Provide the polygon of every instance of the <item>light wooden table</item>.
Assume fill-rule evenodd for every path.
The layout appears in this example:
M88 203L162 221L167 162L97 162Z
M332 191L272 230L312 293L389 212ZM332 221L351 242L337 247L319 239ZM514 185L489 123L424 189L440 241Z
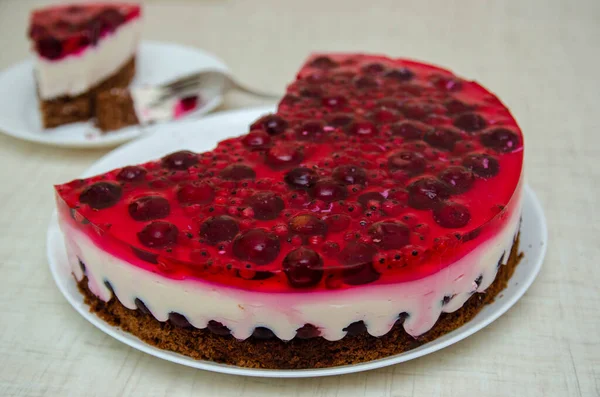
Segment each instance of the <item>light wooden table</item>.
M241 80L265 89L282 91L308 53L313 50L365 50L421 59L449 67L463 75L478 80L498 94L513 111L526 134L528 180L545 206L550 232L549 252L540 276L522 300L504 316L479 333L440 352L399 365L365 373L320 379L290 380L255 379L215 374L168 363L127 347L92 327L69 306L51 280L45 255L45 232L53 206L52 184L70 180L107 152L103 150L68 150L34 145L0 135L0 396L343 396L599 396L600 392L600 252L598 246L600 209L600 0L503 1L460 0L450 1L321 1L167 0L146 2L145 38L179 42L204 48L223 58ZM0 0L0 69L26 57L29 50L24 37L28 10L36 4L29 0ZM228 109L260 103L240 95L227 98Z

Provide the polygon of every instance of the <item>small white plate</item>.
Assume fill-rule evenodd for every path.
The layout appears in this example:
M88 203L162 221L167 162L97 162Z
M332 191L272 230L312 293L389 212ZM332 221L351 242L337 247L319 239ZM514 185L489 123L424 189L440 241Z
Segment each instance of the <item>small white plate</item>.
M382 359L354 365L320 369L294 370L270 370L245 368L194 359L175 353L158 349L119 329L108 324L90 312L88 306L84 304L68 265L63 238L57 223L56 213L52 215L47 237L47 252L51 271L57 285L70 304L86 319L102 331L133 348L169 361L196 368L224 373L250 376L290 378L336 375L369 370L404 362L434 352L459 341L485 327L504 313L525 293L539 272L546 252L547 234L545 218L540 204L531 188L526 186L525 190L520 243L520 248L524 253L524 258L518 266L507 287L492 304L486 306L474 319L450 333L408 352ZM82 177L92 176L124 165L144 162L181 149L204 151L212 149L219 140L244 133L251 122L260 116L275 109L271 107L218 113L199 120L182 122L176 125L163 126L152 135L140 139L116 149L102 158L84 173Z
M33 70L33 61L27 60L0 72L0 131L16 138L47 145L77 148L89 148L112 147L154 130L156 125L143 127L134 126L103 134L89 122L74 123L51 129L43 129L41 122ZM227 66L215 56L202 50L171 43L145 41L140 44L136 62L136 77L131 85L156 85L193 72L210 69L223 71L229 73ZM222 103L222 96L217 96L189 114L184 118L197 117L213 110ZM174 121L169 124L179 123Z

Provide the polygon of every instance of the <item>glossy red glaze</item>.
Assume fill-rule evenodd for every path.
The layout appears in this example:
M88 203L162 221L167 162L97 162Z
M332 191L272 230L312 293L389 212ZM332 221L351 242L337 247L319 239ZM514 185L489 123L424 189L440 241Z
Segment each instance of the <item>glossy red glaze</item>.
M141 9L138 4L130 3L91 3L87 4L79 4L52 6L35 10L31 14L28 36L33 41L36 52L45 59L56 60L72 54L78 53L91 45L95 45L104 36L113 32L120 26L131 20L138 18L141 14Z
M63 217L89 236L104 250L138 266L171 278L196 278L245 289L271 291L321 290L331 288L351 288L356 285L401 282L425 277L445 268L491 237L504 226L510 212L517 210L513 196L520 185L523 157L523 135L510 113L495 96L474 82L463 80L440 68L411 61L374 56L337 54L313 56L302 69L280 104L276 117L263 117L252 125L252 135L264 130L269 144L248 145L248 136L224 140L211 152L196 154L184 152L138 166L135 178L124 178L133 168L115 170L98 176L57 186L59 208ZM169 210L149 210L151 221L135 221L129 213L131 203L145 196L164 197L170 204ZM159 221L174 225L179 232L175 240L169 225L158 224L169 233L166 245L158 249L140 242L140 233L149 223ZM457 127L457 102L486 128L468 132ZM301 246L311 250L311 260L293 259L294 277L285 274L284 259ZM415 131L399 133L398 124L408 119L418 121ZM372 117L380 109L394 109L394 118ZM319 270L302 269L303 263L319 264ZM337 98L335 107L325 98ZM304 134L308 126L320 126ZM294 149L273 151L272 147Z

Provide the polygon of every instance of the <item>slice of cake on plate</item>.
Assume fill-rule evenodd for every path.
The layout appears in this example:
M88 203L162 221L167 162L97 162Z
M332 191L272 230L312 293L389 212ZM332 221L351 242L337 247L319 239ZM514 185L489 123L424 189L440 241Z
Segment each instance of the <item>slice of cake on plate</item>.
M162 92L157 87L147 86L132 88L115 88L98 93L95 103L96 125L102 132L107 132L138 124L145 125L179 119L202 106L202 99L200 94L186 96L181 98L173 97L155 102Z
M477 83L460 78L445 69L408 60L358 54L329 54L312 56L289 87L275 114L264 115L251 124L248 134L224 140L209 152L179 151L147 163L120 168L101 175L56 186L59 222L64 234L71 269L88 305L101 317L153 345L196 358L242 366L266 368L314 368L358 363L404 352L447 333L469 321L503 289L519 261L518 240L523 193L523 137L515 120L501 101Z
M35 55L35 73L42 123L45 128L50 128L73 122L86 121L95 116L95 98L98 93L107 89L127 87L135 75L135 62L141 27L141 9L138 4L126 3L83 3L81 4L53 6L32 11L30 22L29 36Z

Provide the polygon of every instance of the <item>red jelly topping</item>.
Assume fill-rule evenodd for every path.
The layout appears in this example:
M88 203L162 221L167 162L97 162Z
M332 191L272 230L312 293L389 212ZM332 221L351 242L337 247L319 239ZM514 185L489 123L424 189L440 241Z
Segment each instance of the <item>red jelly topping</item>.
M30 18L29 38L34 42L35 48L39 55L50 60L55 60L78 52L91 45L95 45L104 36L113 32L120 26L131 20L140 16L142 10L138 4L128 3L94 3L90 4L80 4L53 6L33 11Z
M87 234L100 248L135 265L171 278L196 278L246 289L273 291L317 290L413 280L440 271L497 233L515 208L513 196L520 182L523 157L523 137L515 121L499 100L479 85L460 78L443 69L411 61L374 56L334 54L311 57L279 105L278 114L266 115L252 123L249 134L220 142L214 150L206 153L176 152L146 164L125 167L95 177L57 186L59 209L75 227Z

